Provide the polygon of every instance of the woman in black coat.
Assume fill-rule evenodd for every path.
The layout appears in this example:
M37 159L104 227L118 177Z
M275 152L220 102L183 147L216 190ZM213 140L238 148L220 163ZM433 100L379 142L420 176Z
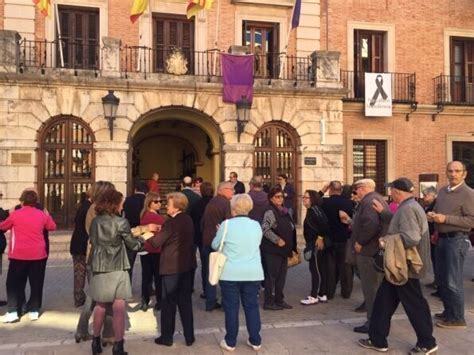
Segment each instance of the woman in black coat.
M86 275L86 253L89 236L85 227L85 222L87 213L91 205L90 188L87 193L85 193L77 211L75 218L75 225L70 244L70 253L73 259L74 277L74 304L76 308L84 305L86 297L84 290Z

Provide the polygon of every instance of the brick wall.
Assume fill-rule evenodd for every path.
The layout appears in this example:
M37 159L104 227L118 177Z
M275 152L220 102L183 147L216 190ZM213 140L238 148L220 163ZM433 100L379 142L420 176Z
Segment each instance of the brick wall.
M474 30L474 3L470 0L458 0L454 1L440 0L422 0L418 1L406 0L385 0L381 1L361 0L329 0L329 50L336 50L341 52L341 69L347 69L347 21L354 21L379 23L395 25L395 56L395 72L417 72L417 100L421 103L433 103L433 78L444 72L444 50L443 33L445 28L468 29ZM321 49L326 47L326 19L324 10L328 0L321 0Z
M121 39L123 45L127 44L130 45L139 45L139 25L138 21L133 24L130 21L129 15L133 0L109 0L108 9L108 36Z

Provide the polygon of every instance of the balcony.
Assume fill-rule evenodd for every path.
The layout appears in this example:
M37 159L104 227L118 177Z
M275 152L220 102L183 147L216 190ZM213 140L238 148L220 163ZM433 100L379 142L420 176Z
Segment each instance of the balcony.
M144 46L125 46L118 47L118 63L117 67L121 77L140 76L145 79L156 73L206 77L208 82L213 78L220 78L222 74L220 50L196 51L174 47L166 48L152 48ZM104 69L104 63L108 66L110 61L107 57L111 50L94 43L70 42L60 40L47 41L22 40L19 44L19 72L39 71L44 75L48 69L71 69L75 75L84 70L94 72L96 77ZM267 53L254 56L254 78L268 80L269 84L273 80L284 80L293 81L295 86L299 81L313 84L315 75L313 71L313 64L310 57L299 57L287 55L283 53Z
M450 105L459 105L474 106L474 77L440 75L440 76L433 78L435 103L439 106Z
M416 73L387 73L391 75L392 103L402 103L411 104L416 102ZM343 70L341 70L341 79L343 86L348 92L344 101L355 102L365 102L365 72L358 72Z

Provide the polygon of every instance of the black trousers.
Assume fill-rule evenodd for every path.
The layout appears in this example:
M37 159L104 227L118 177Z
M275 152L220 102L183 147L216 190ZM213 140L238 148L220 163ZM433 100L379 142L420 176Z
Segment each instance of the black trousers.
M265 265L265 278L264 283L265 287L264 296L264 300L265 304L282 303L284 298L283 290L285 285L287 272L288 268L288 257L275 254L263 253L262 255L264 259Z
M31 291L30 298L27 304L27 312L39 312L42 304L42 298L47 258L40 260L20 260L10 259L9 268L6 283L8 307L8 312L17 312L21 315L25 299L25 292L26 282L29 282Z
M166 341L172 341L175 330L175 321L177 308L179 311L185 340L189 342L194 341L193 311L192 306L193 270L182 273L167 275L162 275L162 281L161 320L161 336Z
M317 259L317 252L315 251L309 261L308 260L309 265L309 269L311 276L311 294L310 294L312 297L317 298L319 293L321 281L320 273L319 271Z
M149 253L145 255L140 255L140 259L142 267L142 278L141 291L142 299L148 303L150 300L150 287L152 282L154 282L156 299L156 304L161 305L161 277L159 271L160 257L160 253Z
M137 254L137 252L126 248L127 255L129 260L130 268L128 271L130 279L130 283L133 290L133 285L132 281L133 273L134 266Z
M318 252L318 264L321 276L321 285L319 295L326 295L330 300L334 297L338 281L340 281L341 287L341 296L348 299L351 295L353 287L353 270L352 266L346 263L346 242L341 243L332 243L331 247Z
M400 303L401 302L417 337L417 341L416 345L420 347L432 348L436 345L436 341L433 335L433 326L429 306L426 300L423 296L419 279L410 278L405 285L397 286L390 283L384 278L378 290L374 303L369 329L369 337L373 344L379 347L388 347L387 338L389 334L391 318Z

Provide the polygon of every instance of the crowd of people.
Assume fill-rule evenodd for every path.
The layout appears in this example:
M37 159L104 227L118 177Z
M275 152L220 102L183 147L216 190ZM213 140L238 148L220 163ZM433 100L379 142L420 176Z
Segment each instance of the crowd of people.
M208 312L224 308L226 334L220 345L223 350L232 351L236 348L239 325L239 306L243 305L248 333L247 345L257 352L262 346L260 312L258 294L263 287L263 311L282 311L295 307L285 301L285 284L289 264L298 254L295 218L295 191L285 175L279 175L277 185L268 188L260 176L252 177L248 194L236 172L231 172L228 179L215 187L201 178L184 177L178 192L167 193L164 202L159 192L159 175L155 172L151 181L137 183L133 194L125 199L110 182L98 181L90 189L78 209L70 247L74 268L74 305L82 308L75 337L76 341L92 340L92 354L101 354L104 343L113 342L113 355L125 354L124 345L126 302L132 295L131 285L136 255L141 255L141 310L145 312L149 309L153 291L155 295L154 310L160 312L160 336L155 339L156 345L173 346L177 310L180 314L186 346L192 346L195 341L192 294L197 288L194 283L198 251L201 264L201 297ZM354 328L355 332L368 334L368 338L359 340L359 346L381 352L387 351L391 318L399 304L403 305L418 340L410 353L431 355L437 348L429 306L423 295L420 281L433 264L435 277L431 285L443 301L444 311L436 315L438 328L465 329L463 282L463 264L468 248L469 233L474 227L474 191L465 184L466 166L456 160L447 165L448 187L424 189L421 204L415 199L413 182L402 177L385 185L390 189L391 205L378 193L373 179L362 179L351 185L344 185L339 181L331 181L320 190L306 190L302 197L306 213L302 224L305 247L301 254L309 266L310 281L307 296L300 300L301 306L312 306L333 299L339 282L342 299L351 297L354 275L360 278L364 301L357 309L367 313L367 322ZM0 231L13 230L8 253L9 265L6 285L8 308L3 323L18 322L25 310L33 321L39 319L48 249L47 231L56 229L54 221L39 204L37 191L29 188L22 193L18 210L3 214ZM218 299L217 286L210 283L210 254L221 249L227 258L219 282L221 303ZM32 294L25 308L25 285L29 281ZM93 334L89 335L88 324L93 315ZM162 202L166 203L166 214L160 215ZM89 285L85 293L86 279Z

